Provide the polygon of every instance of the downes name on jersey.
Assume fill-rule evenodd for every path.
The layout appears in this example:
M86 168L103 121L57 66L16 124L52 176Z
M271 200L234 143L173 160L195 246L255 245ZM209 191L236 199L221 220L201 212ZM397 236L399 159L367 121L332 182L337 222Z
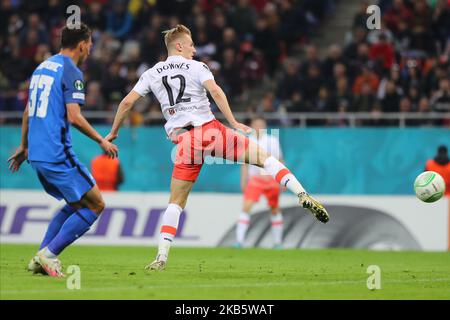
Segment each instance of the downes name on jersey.
M174 129L191 125L194 126L200 126L215 119L210 107L210 103L208 99L206 90L203 86L204 81L215 79L208 67L203 63L193 60L189 60L181 56L175 55L168 57L166 60L158 63L148 70L143 73L133 90L143 97L152 91L160 103L163 115L166 120L165 129L169 137Z

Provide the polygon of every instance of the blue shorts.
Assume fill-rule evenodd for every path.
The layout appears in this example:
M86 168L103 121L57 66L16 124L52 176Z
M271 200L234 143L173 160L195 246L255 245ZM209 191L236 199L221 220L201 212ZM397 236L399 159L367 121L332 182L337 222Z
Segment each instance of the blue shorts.
M78 202L96 183L94 179L86 167L75 158L75 159L71 157L70 159L60 163L52 163L36 161L30 161L30 164L37 173L41 183L47 193L59 200L63 199L68 203Z

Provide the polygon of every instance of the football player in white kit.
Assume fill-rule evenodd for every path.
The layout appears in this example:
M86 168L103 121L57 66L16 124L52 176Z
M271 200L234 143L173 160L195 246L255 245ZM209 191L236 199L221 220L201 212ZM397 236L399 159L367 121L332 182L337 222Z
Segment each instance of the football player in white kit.
M283 217L279 205L279 198L281 187L279 183L269 174L265 170L254 165L243 164L241 170L241 188L244 194L244 201L242 211L239 215L236 227L236 242L234 247L242 248L250 222L250 215L253 205L258 202L261 195L265 195L271 213L270 217L274 248L278 249L282 248ZM277 137L267 133L267 123L263 117L254 117L251 122L251 128L255 131L249 138L256 143L269 154L282 162L282 151Z
M186 204L188 196L203 164L204 158L209 155L237 162L249 163L263 168L281 184L298 196L300 205L310 211L319 221L326 223L330 218L324 207L307 193L295 176L281 163L274 157L269 155L255 143L239 132L250 133L252 129L236 121L231 111L225 94L216 83L212 74L206 64L193 60L196 52L190 30L181 24L174 28L166 31L164 38L168 53L168 58L158 63L142 74L136 85L120 103L110 132L106 137L110 142L117 138L120 127L135 102L141 97L153 92L160 103L163 115L167 122L164 127L169 138L177 145L176 156L171 182L169 204L163 216L157 255L155 260L146 267L146 269L161 270L165 268L171 244L176 234L180 215ZM208 91L233 129L226 127L215 118L210 109L207 91Z

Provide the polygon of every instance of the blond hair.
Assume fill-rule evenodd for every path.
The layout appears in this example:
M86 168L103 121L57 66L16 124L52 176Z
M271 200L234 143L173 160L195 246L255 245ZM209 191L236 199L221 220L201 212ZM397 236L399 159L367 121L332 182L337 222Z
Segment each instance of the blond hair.
M165 44L167 48L168 48L171 43L182 35L185 34L189 36L191 36L191 31L185 26L181 24L179 24L175 26L177 27L167 30L163 31Z

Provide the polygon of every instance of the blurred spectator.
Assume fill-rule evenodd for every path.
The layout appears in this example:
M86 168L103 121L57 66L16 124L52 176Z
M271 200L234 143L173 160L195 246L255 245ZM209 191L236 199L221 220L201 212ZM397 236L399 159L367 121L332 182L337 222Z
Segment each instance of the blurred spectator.
M366 32L365 28L358 26L353 29L352 40L345 46L343 55L348 59L351 60L356 60L357 56L358 48L360 44L365 43L366 39Z
M371 111L370 110L371 115L371 119L369 120L363 121L363 124L367 126L377 126L375 127L387 126L391 124L391 122L387 120L382 119L381 116L383 113L382 107L380 102L376 101L373 105Z
M358 45L355 59L349 60L347 64L348 66L348 74L351 80L353 81L361 72L364 66L368 65L369 61L369 46L368 44L363 42Z
M394 50L391 44L387 40L386 35L383 33L379 35L379 39L377 43L373 44L370 49L370 54L369 52L370 59L374 60L377 64L383 71L383 73L387 73L393 64L394 63L395 55Z
M230 27L228 27L223 30L222 36L222 40L218 45L218 52L222 52L229 48L234 50L236 53L239 49L239 43L237 39L235 30Z
M371 111L375 102L375 96L371 87L369 83L363 83L361 84L361 88L359 91L355 96L354 101L353 99L352 111L359 112L367 112Z
M399 105L401 97L401 96L398 89L395 84L392 80L389 80L386 84L386 89L384 97L381 101L382 109L385 112L398 112L399 110Z
M434 93L431 99L431 103L433 111L440 112L450 112L450 78L440 80L440 86L439 90ZM443 118L441 124L443 125L450 126L450 118Z
M44 43L48 42L48 33L46 28L40 17L37 13L31 13L28 17L26 26L22 30L20 34L20 40L21 44L27 43L29 45L33 42L40 43Z
M92 111L99 111L104 110L105 106L104 98L103 97L101 90L101 86L99 82L95 81L91 81L88 85L86 91L85 110Z
M394 32L397 32L399 29L399 22L406 22L407 25L411 23L413 18L413 14L411 10L405 5L404 0L394 0L391 7L386 11L383 18L386 23L387 27Z
M420 118L416 121L416 125L423 126L433 126L436 124L436 120L428 119L424 118L431 112L431 109L429 101L427 97L422 97L419 101L418 106L418 110L416 111L424 116Z
M352 90L354 94L361 94L363 85L367 84L370 88L372 92L376 92L378 88L379 83L379 79L378 75L373 72L369 66L363 66L362 70L362 74L358 76L355 80Z
M232 26L236 31L240 35L244 37L248 34L253 33L257 15L256 14L255 8L251 6L249 0L238 0L238 3L232 14L229 15L229 20Z
M225 80L225 85L228 89L227 92L227 96L235 97L239 97L242 93L243 89L242 87L242 83L240 80L240 67L237 60L236 54L234 50L228 47L223 53L223 61L222 70L221 74L222 74Z
M124 175L118 158L111 159L106 153L95 157L91 162L91 171L93 176L96 181L98 186L101 191L117 191L120 184L124 183Z
M400 99L399 107L399 111L402 113L408 113L412 112L412 107L411 100L407 97L405 96ZM409 125L414 124L414 121L416 120L411 120L407 119L405 122L405 125Z
M300 92L300 85L299 87L300 78L298 70L298 62L292 59L287 59L284 64L283 73L281 80L278 83L277 93L277 97L282 101L288 100L292 98L293 94Z
M266 72L265 62L263 57L261 51L257 50L253 50L252 42L247 41L242 43L240 53L241 77L241 81L248 87L252 87L262 81Z
M449 41L448 39L450 30L450 3L446 0L438 0L433 14L432 21L432 29L438 43L438 48L442 53L445 49L446 45Z
M331 109L333 111L340 110L344 110L342 109L348 110L352 104L353 100L353 98L348 86L348 82L347 78L343 77L342 77L337 80L336 85L336 90L333 92L334 96L332 101L333 105Z
M368 16L366 12L367 12L368 3L367 1L363 1L360 3L360 7L359 10L354 17L353 22L353 26L356 27L366 28L366 24Z
M311 65L308 69L307 75L302 80L301 84L302 94L306 103L307 103L310 109L313 102L315 98L318 95L320 87L324 84L324 80L321 75L321 71L318 65Z
M307 74L310 67L315 66L319 66L321 63L318 56L317 47L313 45L309 45L306 47L305 58L300 68L300 73L303 75Z
M275 94L272 92L267 92L263 97L259 104L256 108L256 112L259 113L270 113L275 114L277 111L277 107L276 103ZM269 127L275 127L279 126L279 120L267 119L267 123Z
M89 5L88 4L88 9L83 18L84 18L84 22L93 30L105 31L107 24L107 16L104 10L103 10L101 1L91 1Z
M120 74L120 69L121 65L117 62L115 62L110 65L101 82L101 84L103 95L106 101L110 102L115 100L120 101L124 97L125 91L126 81Z
M436 156L432 159L427 160L425 167L425 171L432 171L436 172L441 175L445 182L446 188L445 194L448 198L450 195L450 160L448 154L448 149L444 144L438 147Z
M128 1L122 0L113 0L112 11L108 12L107 21L107 31L115 37L119 39L124 39L128 34L132 27L132 18L131 14L127 11L126 2Z
M317 99L314 101L312 110L310 111L317 112L325 112L338 111L336 110L332 110L334 103L333 103L328 90L326 86L321 86L319 89L319 93Z
M422 50L430 54L435 53L435 45L432 39L433 39L431 31L432 14L431 9L427 4L426 0L415 0L413 3L412 31L410 48L413 49Z
M326 78L327 79L332 77L333 75L334 66L339 63L340 64L345 64L344 58L342 56L342 50L340 46L336 44L329 45L327 58L325 60L322 65L322 76Z
M385 76L381 81L379 85L377 94L377 98L381 100L384 98L386 91L386 86L389 81L393 82L397 87L397 91L399 94L403 94L403 90L402 90L400 85L401 85L400 81L401 81L400 75L400 71L398 65L393 65L390 70L390 72L389 76Z
M407 94L408 94L408 98L410 99L412 107L412 111L417 111L418 109L418 105L421 97L419 89L420 90L418 86L411 86Z
M264 17L260 17L256 23L256 27L254 39L254 46L262 51L264 55L265 59L267 63L268 71L269 75L273 75L278 65L278 58L281 53L280 47L278 43L279 42L278 31L275 26L269 27L268 20Z

